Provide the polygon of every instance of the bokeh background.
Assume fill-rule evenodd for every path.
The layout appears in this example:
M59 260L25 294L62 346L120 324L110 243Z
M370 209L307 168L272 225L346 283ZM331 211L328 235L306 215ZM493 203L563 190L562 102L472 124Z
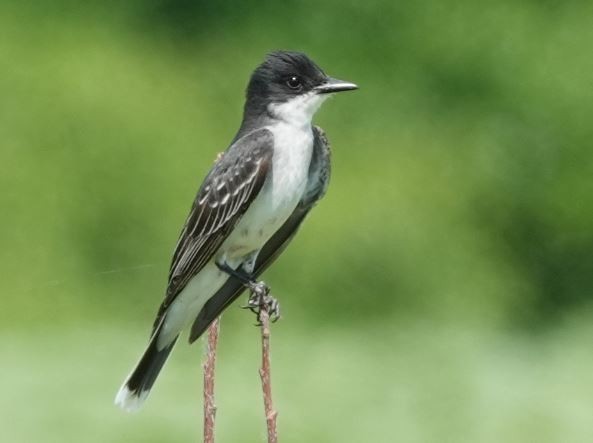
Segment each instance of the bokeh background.
M247 76L268 51L281 48L305 51L332 75L359 83L361 90L331 99L315 118L332 141L334 168L331 187L286 253L265 276L283 305L283 320L273 326L273 379L282 442L593 442L593 56L593 3L584 0L476 1L231 1L177 0L54 2L8 1L0 3L0 294L0 442L200 442L202 342L190 347L181 342L140 414L124 414L112 405L114 394L145 345L153 316L163 294L172 249L198 186L217 153L225 148L239 125ZM234 305L223 316L217 383L217 442L264 442L264 424L258 375L259 337L252 318Z

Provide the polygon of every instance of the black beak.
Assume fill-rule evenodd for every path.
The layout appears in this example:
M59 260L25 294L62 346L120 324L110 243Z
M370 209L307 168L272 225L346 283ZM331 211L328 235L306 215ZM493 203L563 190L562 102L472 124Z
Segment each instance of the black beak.
M324 83L314 88L315 91L319 94L325 94L358 89L357 85L353 83L329 77Z

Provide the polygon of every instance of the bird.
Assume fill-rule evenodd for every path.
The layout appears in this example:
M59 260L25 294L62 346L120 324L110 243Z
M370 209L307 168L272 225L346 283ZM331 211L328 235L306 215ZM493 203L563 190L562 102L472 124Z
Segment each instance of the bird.
M324 131L312 124L313 116L324 101L335 93L357 89L357 84L330 77L304 53L284 50L269 53L253 72L247 86L242 122L230 145L216 160L200 186L173 253L164 299L158 310L147 347L135 367L124 381L115 398L115 404L127 411L137 411L145 400L182 331L190 326L189 339L190 344L200 337L221 313L249 287L256 298L269 292L265 284L256 280L267 267L283 252L312 208L325 195L330 177L330 147ZM278 303L270 298L266 298L274 316L278 316ZM250 299L249 307L263 302Z

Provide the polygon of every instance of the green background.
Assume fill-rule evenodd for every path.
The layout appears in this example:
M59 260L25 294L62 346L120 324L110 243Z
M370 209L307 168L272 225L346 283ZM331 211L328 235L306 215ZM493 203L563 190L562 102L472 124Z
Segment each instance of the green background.
M177 0L4 2L0 6L0 295L0 442L174 442L201 441L201 341L191 347L180 343L141 413L128 415L112 406L114 394L143 348L165 285L171 253L195 192L217 153L225 149L240 123L244 90L250 72L271 49L304 50L332 76L357 82L361 89L329 100L314 120L327 131L333 148L333 178L327 197L313 212L293 244L265 277L282 303L283 319L273 327L273 379L281 442L593 442L593 128L593 4L588 1L429 1L202 1ZM238 302L223 317L217 379L217 442L264 442L264 424L258 375L259 337L251 316L237 308Z

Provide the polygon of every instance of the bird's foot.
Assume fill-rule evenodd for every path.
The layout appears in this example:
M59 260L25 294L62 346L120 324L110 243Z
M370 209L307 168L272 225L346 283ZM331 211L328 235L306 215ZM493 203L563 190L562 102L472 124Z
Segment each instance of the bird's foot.
M259 282L250 282L247 286L251 293L246 306L242 308L249 309L257 315L258 322L256 325L261 327L261 314L262 310L266 310L272 322L276 322L280 317L280 305L277 299L270 295L270 288L265 282L261 281Z
M272 322L276 322L280 317L280 306L278 301L274 297L270 295L270 288L264 281L256 282L251 276L232 268L225 263L216 263L217 267L222 271L230 275L238 280L251 292L247 304L241 308L250 310L257 315L257 326L261 326L261 315L262 309L266 310Z

